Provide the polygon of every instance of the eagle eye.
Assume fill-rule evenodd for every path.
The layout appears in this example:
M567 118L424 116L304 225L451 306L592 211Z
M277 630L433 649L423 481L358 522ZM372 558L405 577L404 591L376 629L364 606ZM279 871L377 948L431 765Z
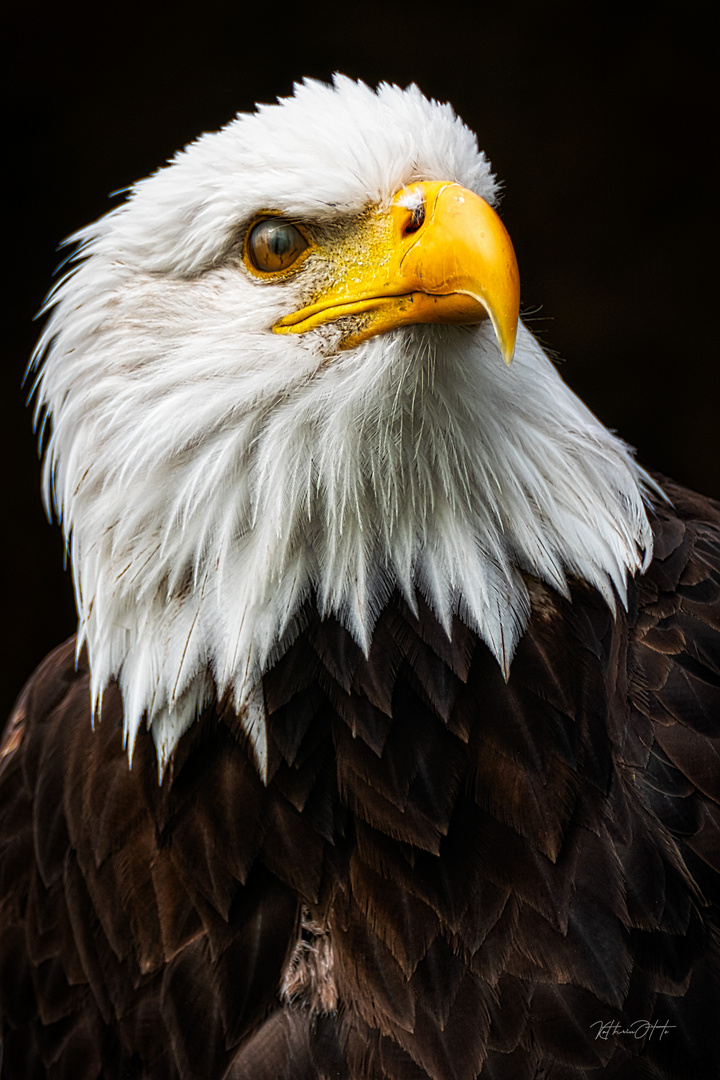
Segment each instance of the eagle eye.
M296 226L282 219L268 218L261 220L251 228L246 241L246 257L252 268L264 273L277 273L288 269L308 246L308 242Z

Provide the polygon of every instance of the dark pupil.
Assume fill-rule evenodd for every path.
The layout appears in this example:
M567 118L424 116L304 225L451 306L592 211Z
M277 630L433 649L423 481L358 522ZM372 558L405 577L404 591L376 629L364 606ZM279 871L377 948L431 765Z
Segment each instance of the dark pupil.
M293 246L293 238L290 230L287 226L281 225L271 226L268 230L267 242L269 250L276 256L280 258L289 252Z

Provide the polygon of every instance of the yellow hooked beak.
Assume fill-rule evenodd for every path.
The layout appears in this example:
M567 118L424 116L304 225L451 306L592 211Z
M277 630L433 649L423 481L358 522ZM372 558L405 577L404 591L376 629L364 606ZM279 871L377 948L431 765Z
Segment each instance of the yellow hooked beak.
M342 345L349 348L373 336L401 326L423 323L478 323L490 317L504 361L509 364L513 357L519 313L519 276L513 245L499 217L484 199L454 182L419 182L399 191L388 208L363 219L348 242L340 247L332 261L332 285L307 306L279 320L272 329L277 333L302 333L346 316L356 316Z

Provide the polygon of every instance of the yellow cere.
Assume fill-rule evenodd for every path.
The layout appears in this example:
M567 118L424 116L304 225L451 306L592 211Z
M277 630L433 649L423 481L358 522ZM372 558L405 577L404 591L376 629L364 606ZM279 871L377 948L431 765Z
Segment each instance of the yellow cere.
M389 208L368 210L335 242L313 246L313 254L326 260L324 283L309 304L279 320L273 328L276 333L302 333L351 315L364 315L362 322L349 328L340 347L349 348L368 338L407 325L435 322L477 323L490 316L504 360L511 362L519 313L519 276L512 244L497 214L482 198L450 181L420 182L398 192Z

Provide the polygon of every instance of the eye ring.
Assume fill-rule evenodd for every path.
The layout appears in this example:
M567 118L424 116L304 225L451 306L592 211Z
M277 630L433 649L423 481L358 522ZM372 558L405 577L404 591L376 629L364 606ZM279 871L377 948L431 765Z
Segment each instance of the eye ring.
M250 270L261 275L276 275L288 270L309 247L309 243L297 225L279 217L264 217L253 224L247 234L245 245L245 262Z

